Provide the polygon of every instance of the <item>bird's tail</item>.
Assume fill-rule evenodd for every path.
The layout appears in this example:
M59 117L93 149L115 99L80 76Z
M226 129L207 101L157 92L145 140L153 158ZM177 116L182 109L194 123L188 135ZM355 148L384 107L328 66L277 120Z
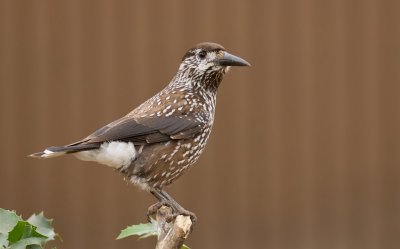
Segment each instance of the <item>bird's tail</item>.
M61 155L73 153L81 151L91 150L99 148L99 144L70 144L72 145L60 146L53 146L45 149L44 151L31 154L29 157L40 158L49 158L61 156Z

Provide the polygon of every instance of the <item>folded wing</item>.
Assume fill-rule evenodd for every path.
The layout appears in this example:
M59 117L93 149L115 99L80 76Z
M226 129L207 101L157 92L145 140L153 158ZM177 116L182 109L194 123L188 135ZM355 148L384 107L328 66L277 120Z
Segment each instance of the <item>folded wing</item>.
M201 123L190 118L169 116L171 117L151 117L141 118L125 117L115 121L99 129L81 141L71 144L65 147L73 147L78 146L87 147L87 146L91 147L94 145L99 145L104 142L111 141L118 141L131 142L137 145L165 142L171 140L190 138L201 131Z

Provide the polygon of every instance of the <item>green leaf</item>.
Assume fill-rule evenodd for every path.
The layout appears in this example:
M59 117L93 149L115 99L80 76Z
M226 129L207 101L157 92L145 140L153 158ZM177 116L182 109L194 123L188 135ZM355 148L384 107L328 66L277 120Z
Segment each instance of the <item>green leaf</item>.
M39 215L34 214L27 220L28 222L36 227L37 227L37 232L47 237L46 241L54 240L56 235L56 234L52 225L53 220L52 219L48 219L45 217L44 216L42 211Z
M38 249L36 248L43 248L42 245L44 243L45 239L43 238L32 237L30 238L26 238L21 240L16 243L11 245L10 248L11 249L26 249L27 246L32 246L30 248ZM35 245L33 246L31 245Z
M181 248L182 249L189 249L191 248L186 245L184 243Z
M22 220L23 219L14 212L16 211L10 211L0 208L0 233L5 234L6 234L12 230L15 226L17 223L17 222Z
M0 209L0 249L27 249L25 248L34 249L42 249L44 244L49 240L54 240L56 235L53 228L51 224L52 220L47 219L43 216L43 212L38 215L33 215L26 221L22 220L21 216L17 216L15 212L2 209Z
M43 245L38 245L34 244L36 245L30 245L26 248L29 249L42 249L45 248L41 246Z
M150 223L145 223L147 224L142 224L134 225L130 226L123 230L121 232L117 238L117 239L121 239L126 237L136 235L141 237L139 238L144 238L157 235L157 230L154 224Z
M42 243L46 241L47 237L41 234L36 231L36 227L25 221L18 221L17 225L13 228L13 230L9 232L8 236L8 240L11 244L19 242L21 240L28 238L37 238L41 239Z
M7 239L8 236L5 234L1 234L0 232L0 248L7 248L8 244L8 240Z

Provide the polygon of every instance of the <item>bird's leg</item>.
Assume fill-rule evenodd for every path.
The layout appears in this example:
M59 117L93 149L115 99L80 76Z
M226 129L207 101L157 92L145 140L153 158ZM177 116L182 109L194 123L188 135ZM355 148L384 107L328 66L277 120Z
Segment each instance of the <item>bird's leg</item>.
M195 223L197 219L196 215L192 212L189 211L184 208L169 195L166 191L159 189L154 189L150 191L159 201L159 202L151 206L148 211L148 217L155 214L160 207L164 205L171 207L174 211L174 215L170 218L172 219L176 217L178 215L190 216L193 223Z
M193 223L197 222L197 218L195 214L194 213L189 211L184 208L169 195L166 191L162 190L160 190L161 195L166 199L174 210L175 212L173 219L174 218L178 215L190 216Z
M152 216L154 216L157 212L158 209L165 205L166 206L171 206L169 202L165 197L161 195L160 191L156 189L151 189L150 192L153 196L155 196L158 201L158 202L152 205L148 208L147 215L149 221L150 221Z

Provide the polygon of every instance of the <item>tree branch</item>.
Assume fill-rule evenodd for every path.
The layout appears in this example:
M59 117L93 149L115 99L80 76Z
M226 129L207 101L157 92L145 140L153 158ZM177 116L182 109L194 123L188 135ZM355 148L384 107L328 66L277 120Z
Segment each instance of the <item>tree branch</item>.
M171 220L171 217L173 217L173 211L170 207L166 206L161 206L157 211L156 215L156 219L158 232L158 239L156 249L180 249L185 241L188 237L191 231L193 225L190 216L179 215L175 218Z

